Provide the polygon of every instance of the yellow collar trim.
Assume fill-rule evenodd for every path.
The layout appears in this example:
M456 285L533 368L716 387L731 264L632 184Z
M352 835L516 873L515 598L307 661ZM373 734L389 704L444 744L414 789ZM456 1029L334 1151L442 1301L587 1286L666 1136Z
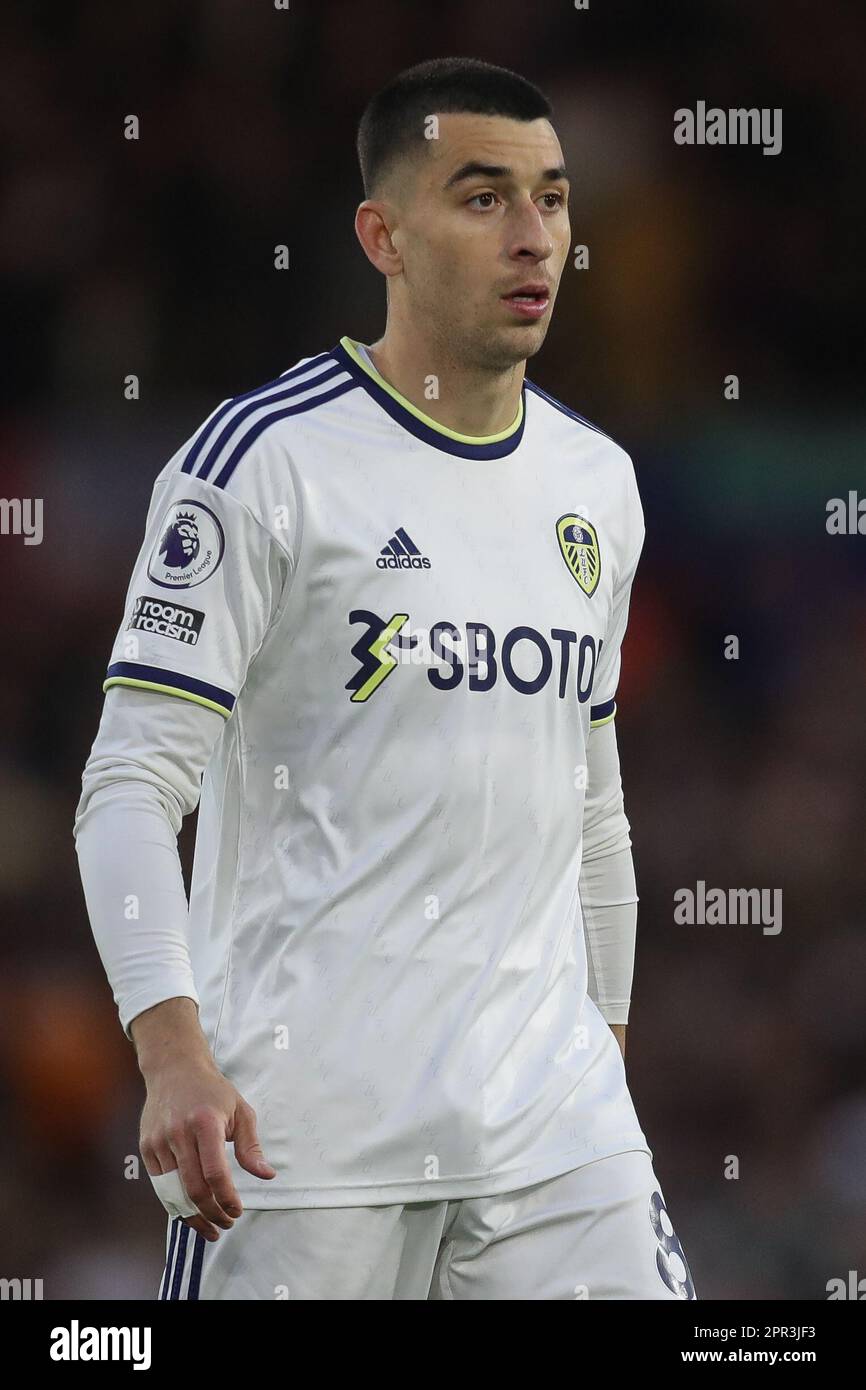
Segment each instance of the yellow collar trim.
M476 436L460 433L450 429L423 412L385 380L377 370L368 363L358 351L356 341L345 335L340 340L341 345L357 364L404 409L409 412L429 428L457 442L480 446L496 443L506 439L520 427L523 416L523 392L521 391L517 414L512 424L501 432L486 436Z

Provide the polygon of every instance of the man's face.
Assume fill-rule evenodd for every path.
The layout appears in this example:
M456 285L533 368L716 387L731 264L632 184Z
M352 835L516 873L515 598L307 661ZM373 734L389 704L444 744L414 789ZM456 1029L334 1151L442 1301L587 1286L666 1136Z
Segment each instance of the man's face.
M440 114L438 139L429 141L429 150L407 176L392 239L402 258L401 284L393 286L410 318L423 323L456 360L469 364L503 369L536 354L544 340L570 242L570 226L567 209L568 181L559 171L564 161L557 137L546 118L523 123L506 117L463 114ZM527 307L504 298L525 284L545 287L548 297Z

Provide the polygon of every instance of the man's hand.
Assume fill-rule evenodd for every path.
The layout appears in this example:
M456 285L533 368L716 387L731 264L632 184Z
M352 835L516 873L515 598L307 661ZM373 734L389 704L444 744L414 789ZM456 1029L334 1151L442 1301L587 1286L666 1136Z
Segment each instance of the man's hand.
M132 1026L140 1067L148 1089L140 1127L140 1150L150 1177L177 1169L186 1190L202 1215L185 1218L186 1224L211 1242L219 1239L219 1228L230 1229L243 1209L228 1167L224 1142L233 1140L236 1160L252 1175L270 1180L277 1172L265 1159L258 1140L254 1110L217 1068L200 1028L192 999L171 999L140 1016Z
M626 1038L626 1029L627 1025L623 1024L610 1024L609 1026L614 1034L618 1043L624 1061L625 1058Z

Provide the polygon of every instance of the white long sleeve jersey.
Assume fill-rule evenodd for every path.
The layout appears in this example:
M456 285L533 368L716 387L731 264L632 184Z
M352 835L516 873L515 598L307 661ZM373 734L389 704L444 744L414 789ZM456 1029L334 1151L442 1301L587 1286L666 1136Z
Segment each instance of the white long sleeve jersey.
M160 473L105 683L151 694L108 698L76 825L89 910L125 1029L141 1010L178 993L194 998L217 1064L256 1109L263 1150L279 1175L266 1184L229 1161L247 1207L363 1205L492 1194L526 1186L616 1151L649 1148L634 1111L618 1046L591 992L579 884L591 881L582 860L591 742L612 721L631 586L645 534L632 460L613 441L526 380L513 426L482 440L438 426L386 383L351 338L303 360L269 385L222 403ZM627 831L611 729L615 795L606 790L593 853L619 866L619 898L599 900L599 921L613 901L634 924ZM152 790L136 807L142 855L100 854L93 829L112 801L121 812L136 779ZM188 914L172 840L204 769ZM624 1022L634 934L626 935L607 1017Z

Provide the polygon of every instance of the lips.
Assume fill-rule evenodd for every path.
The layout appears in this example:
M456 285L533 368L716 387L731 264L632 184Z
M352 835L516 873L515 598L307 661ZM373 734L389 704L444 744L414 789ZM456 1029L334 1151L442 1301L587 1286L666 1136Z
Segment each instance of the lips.
M542 283L530 283L518 287L501 297L509 301L528 302L537 302L549 300L550 291L548 286Z
M505 295L501 296L502 301L517 315L524 318L539 318L548 310L550 299L550 290L548 286L541 283L530 283L516 288Z

